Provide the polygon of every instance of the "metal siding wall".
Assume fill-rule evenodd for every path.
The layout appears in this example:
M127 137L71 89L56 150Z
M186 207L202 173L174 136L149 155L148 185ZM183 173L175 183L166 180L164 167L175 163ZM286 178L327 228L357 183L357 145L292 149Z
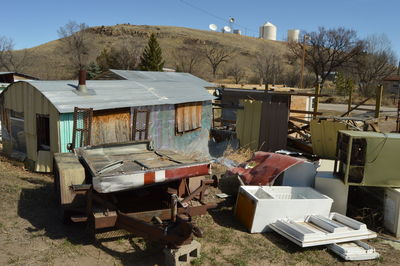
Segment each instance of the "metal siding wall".
M347 130L348 128L346 124L339 121L316 120L312 120L310 123L311 137L313 153L323 158L334 159L336 154L337 136L339 130Z
M260 136L259 140L260 146L259 148L264 151L274 151L286 148L287 140L288 124L289 114L290 100L290 96L270 95L268 100L263 103L262 116L262 121L260 131Z
M253 150L258 150L259 143L260 123L261 117L262 101L241 100L240 103L244 108L237 111L237 119L236 130L237 136L240 142L240 147L247 147Z
M52 153L59 151L58 142L58 127L57 123L58 119L58 112L52 104L34 87L27 83L20 82L12 85L3 93L5 108L24 113L24 128L27 151L27 158L34 161L37 161L37 143L36 120L36 114L50 115L50 130L51 146L50 148Z
M68 143L72 143L73 121L73 113L63 113L65 114L60 114L59 119L59 140L60 138L59 144L60 148L60 152L69 152L67 149L67 145Z
M155 149L166 149L173 150L190 155L198 154L202 156L209 156L208 142L209 140L209 132L211 127L212 117L212 108L211 101L206 101L202 103L201 128L197 130L179 135L175 134L175 105L165 105L141 107L139 109L146 109L150 110L149 137L153 142Z

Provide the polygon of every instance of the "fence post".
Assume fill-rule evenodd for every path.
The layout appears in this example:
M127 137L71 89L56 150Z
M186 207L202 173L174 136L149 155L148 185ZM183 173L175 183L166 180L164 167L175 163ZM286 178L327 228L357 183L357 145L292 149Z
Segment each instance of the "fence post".
M313 115L313 119L316 119L317 114L318 110L318 106L319 100L318 98L320 93L320 84L318 83L315 88L314 105Z
M348 110L347 110L349 114L350 114L352 102L352 94L353 90L354 89L350 88L348 102Z
M383 85L379 85L376 90L376 99L375 114L375 118L379 118L380 114L380 110L381 106L383 91Z

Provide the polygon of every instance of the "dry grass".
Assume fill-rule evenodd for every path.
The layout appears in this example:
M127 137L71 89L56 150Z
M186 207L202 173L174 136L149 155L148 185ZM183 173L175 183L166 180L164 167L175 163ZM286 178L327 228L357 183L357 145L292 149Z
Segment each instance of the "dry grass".
M13 165L9 160L0 156L0 207L2 211L0 218L0 265L163 265L162 246L139 238L123 237L114 241L100 242L92 242L87 236L84 225L63 225L61 215L55 201L52 179L50 175L42 175L28 172L21 168ZM204 237L198 240L202 245L201 257L194 262L195 265L322 265L344 264L342 261L322 247L302 249L274 233L258 234L249 234L241 224L235 220L233 213L234 197L218 202L218 207L209 211L209 214L199 217L194 217L194 221L204 230ZM362 262L366 265L397 265L400 258L400 252L382 240L377 239L370 242L382 254L382 260ZM230 159L238 158L245 159L251 156L250 151L237 155L229 153ZM356 265L359 263L345 263L351 265Z
M256 52L263 48L267 49L274 53L285 53L287 50L286 43L277 41L268 41L252 37L193 29L180 27L158 26L132 25L118 25L114 26L101 26L91 28L88 38L89 48L89 61L95 61L95 59L102 49L120 46L124 42L129 42L134 44L140 50L146 45L150 33L156 33L163 51L164 58L166 61L166 67L175 67L175 60L173 54L183 48L199 48L206 42L215 42L227 48L232 48L238 51L235 56L235 60L245 67L249 75L251 66L253 65ZM62 52L60 40L55 40L26 50L30 55L28 64L23 71L31 75L36 76L42 79L65 79L71 78L71 69L68 69L68 63L66 55ZM212 77L210 68L204 59L199 65L194 74L207 79ZM22 50L16 53L21 54Z

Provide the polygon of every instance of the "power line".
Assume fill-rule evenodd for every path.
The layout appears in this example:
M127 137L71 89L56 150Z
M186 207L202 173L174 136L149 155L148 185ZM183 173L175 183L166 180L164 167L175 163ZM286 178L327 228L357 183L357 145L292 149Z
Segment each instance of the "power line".
M222 21L226 23L227 21L229 24L229 19L225 19L214 14L210 12L209 11L202 8L194 5L184 0L178 0L181 2L192 8L204 13L210 16ZM243 30L258 34L258 32L251 29L245 26L239 24L235 22L231 23L239 27L245 29Z

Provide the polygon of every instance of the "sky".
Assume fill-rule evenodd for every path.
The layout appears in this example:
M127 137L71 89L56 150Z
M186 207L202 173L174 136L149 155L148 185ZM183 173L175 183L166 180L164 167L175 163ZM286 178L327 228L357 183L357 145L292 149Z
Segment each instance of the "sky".
M364 38L370 35L384 33L389 39L396 54L400 57L400 0L337 0L333 1L315 0L278 0L274 1L262 0L232 1L219 0L92 0L15 0L3 2L0 18L0 35L14 39L16 49L33 47L53 40L58 39L57 30L71 20L78 22L84 22L90 26L111 25L126 23L138 25L154 25L177 26L208 30L209 24L215 24L220 28L227 25L230 17L236 18L232 28L240 29L242 33L251 36L258 37L258 27L267 21L277 26L277 40L285 40L288 29L298 29L310 32L317 30L320 25L329 28L343 27L356 30L360 38Z

